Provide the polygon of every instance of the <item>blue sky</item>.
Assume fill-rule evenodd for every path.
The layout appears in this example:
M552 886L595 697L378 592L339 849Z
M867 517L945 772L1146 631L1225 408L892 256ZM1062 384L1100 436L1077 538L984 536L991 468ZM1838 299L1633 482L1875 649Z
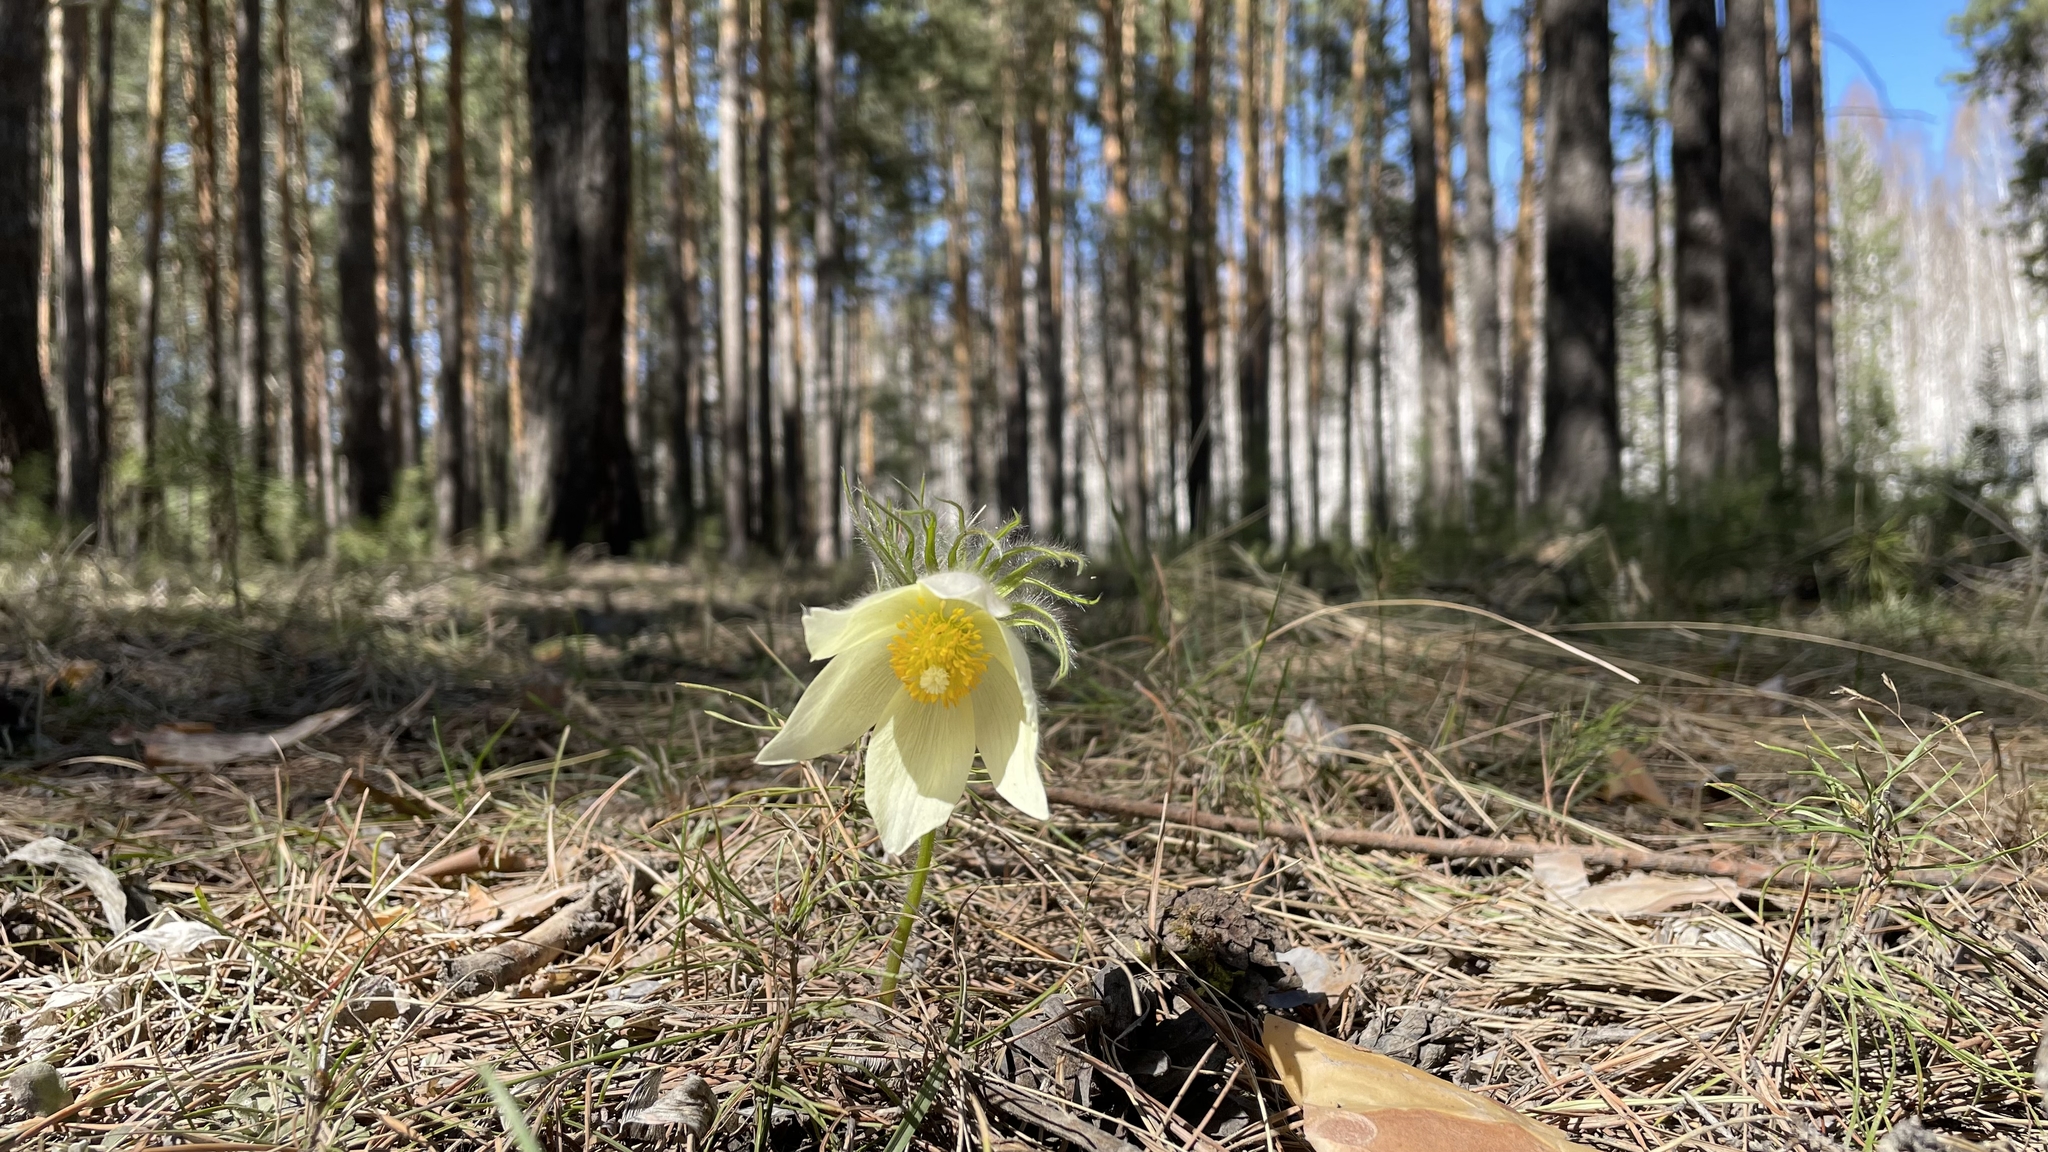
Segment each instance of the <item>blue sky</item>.
M1964 0L1822 0L1822 22L1827 39L1823 67L1831 111L1853 82L1870 79L1888 101L1898 127L1917 122L1930 131L1933 157L1939 158L1958 87L1945 79L1966 66L1966 59L1958 41L1949 30L1949 21L1964 8Z

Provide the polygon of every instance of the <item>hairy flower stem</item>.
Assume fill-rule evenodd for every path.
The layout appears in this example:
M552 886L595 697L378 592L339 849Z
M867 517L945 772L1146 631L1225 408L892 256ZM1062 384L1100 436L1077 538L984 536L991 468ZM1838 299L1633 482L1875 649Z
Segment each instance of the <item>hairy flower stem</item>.
M886 966L881 985L879 998L884 1006L893 1008L905 952L932 863L938 829L926 833L919 842L917 861L911 874L908 890L895 932L890 942Z

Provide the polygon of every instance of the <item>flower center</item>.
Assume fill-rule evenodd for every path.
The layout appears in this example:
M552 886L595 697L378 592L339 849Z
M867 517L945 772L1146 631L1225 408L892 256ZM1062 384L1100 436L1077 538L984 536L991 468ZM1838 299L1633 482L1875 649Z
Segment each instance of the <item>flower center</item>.
M989 660L980 631L964 608L938 608L927 611L913 611L896 624L898 633L889 646L891 668L911 696L921 703L952 706L974 689L985 671Z

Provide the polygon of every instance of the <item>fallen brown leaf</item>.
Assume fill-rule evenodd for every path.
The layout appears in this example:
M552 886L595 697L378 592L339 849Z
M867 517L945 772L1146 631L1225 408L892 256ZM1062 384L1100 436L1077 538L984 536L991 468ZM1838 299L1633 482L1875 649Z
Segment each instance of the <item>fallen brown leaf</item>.
M347 721L360 710L352 706L318 713L281 728L261 733L222 733L209 730L192 731L190 725L169 724L159 725L141 736L145 761L154 765L176 764L202 766L213 766L245 760L266 758Z
M1510 1109L1395 1060L1345 1043L1271 1014L1264 1023L1265 1048L1290 1098L1303 1109L1302 1134L1317 1152L1575 1152L1592 1152Z

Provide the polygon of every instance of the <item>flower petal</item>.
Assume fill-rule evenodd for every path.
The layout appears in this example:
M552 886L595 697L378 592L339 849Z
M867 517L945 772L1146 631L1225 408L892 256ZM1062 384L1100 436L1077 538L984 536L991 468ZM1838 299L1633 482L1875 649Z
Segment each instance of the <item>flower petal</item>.
M866 798L887 853L899 853L945 822L963 794L974 755L974 721L972 709L921 704L900 689L869 742L866 760Z
M1050 815L1038 762L1038 708L1028 653L1014 630L1003 629L1006 648L1014 674L1014 683L1023 712L1016 722L1014 741L1007 755L999 759L988 755L990 744L983 743L984 759L997 792L1017 808L1036 819L1047 820ZM989 739L993 742L999 739L992 734Z
M898 622L918 603L924 593L919 585L906 585L872 593L844 609L807 608L803 617L806 643L813 661L824 660L864 643L893 636Z
M809 759L846 748L881 720L893 697L903 689L889 666L886 644L876 642L833 658L811 683L779 733L756 755L757 764L780 764Z
M997 618L1008 616L1011 606L996 593L994 586L978 573L959 571L945 571L931 574L922 578L918 583L932 593L944 599L964 601Z

